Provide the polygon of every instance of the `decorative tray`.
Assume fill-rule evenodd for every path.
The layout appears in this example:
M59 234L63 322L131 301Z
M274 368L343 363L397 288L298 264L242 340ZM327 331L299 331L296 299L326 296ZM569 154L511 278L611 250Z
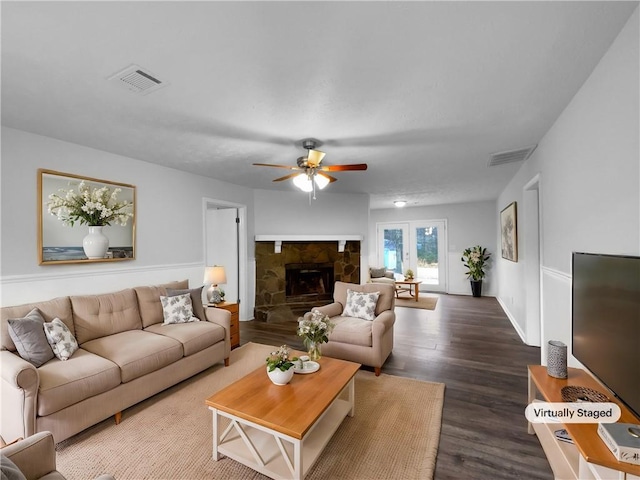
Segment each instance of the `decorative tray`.
M301 369L300 361L293 361L294 365L293 367L294 373L303 374L307 374L317 372L320 368L320 364L314 361L304 361Z
M562 400L566 402L579 402L583 401L590 402L608 402L609 398L602 393L587 387L577 386L566 386L561 389Z

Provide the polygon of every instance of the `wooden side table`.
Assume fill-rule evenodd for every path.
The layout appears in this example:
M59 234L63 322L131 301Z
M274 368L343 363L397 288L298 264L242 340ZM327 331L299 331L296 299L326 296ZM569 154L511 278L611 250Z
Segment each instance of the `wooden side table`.
M217 304L208 304L208 308L220 308L228 311L231 313L230 332L230 341L232 349L240 346L239 314L239 307L238 303L226 302L222 302Z
M414 298L417 303L419 300L419 285L423 282L416 280L408 280L402 281L396 280L396 298L400 298L398 293L408 292L411 297L415 297Z

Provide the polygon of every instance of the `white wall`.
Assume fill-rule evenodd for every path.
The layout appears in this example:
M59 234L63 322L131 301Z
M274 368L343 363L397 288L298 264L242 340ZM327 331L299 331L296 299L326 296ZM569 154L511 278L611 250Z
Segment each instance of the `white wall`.
M491 201L469 203L419 207L409 207L388 209L372 210L370 214L369 239L369 264L377 265L377 242L376 227L377 223L418 221L422 220L447 219L447 261L448 293L470 295L470 287L461 258L464 249L477 245L486 246L493 259L500 253L495 251L496 237L496 225L495 202ZM494 260L490 260L483 286L483 295L490 296L495 296L498 291L497 284L494 273Z
M361 244L361 272L368 272L368 254L369 196L365 194L340 194L330 192L328 186L326 190L316 193L316 200L309 201L308 195L300 191L282 192L259 190L254 190L255 220L255 235L293 234L306 235L320 234L325 235L337 234L342 235L361 235L364 240ZM364 273L361 273L361 281L365 281ZM255 272L255 256L252 263Z
M640 255L640 236L639 83L640 55L639 14L637 9L585 83L540 142L538 148L498 198L498 211L512 201L523 202L522 189L536 174L540 174L542 261L541 271L542 281L542 363L546 365L546 345L549 340L559 340L571 346L571 253L575 251ZM522 254L517 264L502 260L497 261L499 281L499 300L510 309L508 313L519 329L525 330L524 273L528 258ZM506 303L506 298L513 298L513 304ZM569 361L575 365L575 358Z
M248 234L253 238L253 195L250 189L73 144L4 127L2 131L1 184L1 262L0 271L2 291L1 305L8 305L44 300L60 295L102 293L128 287L188 278L192 286L202 285L204 266L204 245L203 198L217 198L248 206ZM37 198L36 185L38 168L43 168L135 185L137 189L136 224L136 260L121 262L38 266L37 245Z

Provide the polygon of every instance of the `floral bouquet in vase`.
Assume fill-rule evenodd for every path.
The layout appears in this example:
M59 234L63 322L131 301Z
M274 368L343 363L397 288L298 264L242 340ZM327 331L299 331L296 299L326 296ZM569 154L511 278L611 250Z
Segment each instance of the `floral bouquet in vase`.
M294 366L293 361L298 359L295 357L291 358L289 349L286 345L282 345L279 349L271 353L266 359L266 365L267 373L272 382L277 385L285 385L290 381L293 376L294 371L290 368Z
M306 313L299 320L297 334L303 338L303 342L309 354L310 360L317 361L321 356L321 352L320 345L329 341L328 335L333 329L335 324L331 322L329 316L316 309Z

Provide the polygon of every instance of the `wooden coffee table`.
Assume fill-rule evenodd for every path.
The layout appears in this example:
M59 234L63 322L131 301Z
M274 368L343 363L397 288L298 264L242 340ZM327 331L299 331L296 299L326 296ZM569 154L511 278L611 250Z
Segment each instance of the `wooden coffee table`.
M361 364L326 357L319 359L321 367L317 372L309 374L296 374L287 386L275 386L267 377L266 364L205 400L213 415L213 459L217 461L225 455L271 478L286 478L303 479L346 416L353 416L355 397L354 377Z
M396 280L396 298L400 298L398 293L407 292L411 295L410 296L414 297L417 303L419 299L419 285L423 282L421 281L412 280L408 281L400 281Z

